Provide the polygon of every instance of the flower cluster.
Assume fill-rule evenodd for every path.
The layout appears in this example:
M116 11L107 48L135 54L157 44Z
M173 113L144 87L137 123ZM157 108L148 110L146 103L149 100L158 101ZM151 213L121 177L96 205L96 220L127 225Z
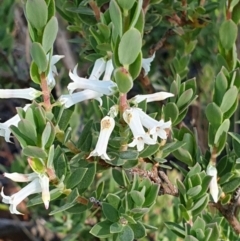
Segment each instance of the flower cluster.
M113 95L117 89L117 85L111 79L114 68L111 60L105 61L104 58L96 59L92 72L88 79L77 76L77 65L73 70L69 72L69 76L73 82L68 84L69 95L62 95L59 100L61 104L68 108L73 105L84 100L95 99L102 103L101 97L104 95ZM152 145L156 144L159 136L162 139L166 139L168 130L171 126L171 121L165 122L162 120L158 121L152 118L138 107L130 107L125 109L122 115L123 119L129 126L133 134L133 141L127 145L133 147L137 146L137 151L142 151L145 144ZM42 199L47 210L50 201L49 182L49 177L45 165L40 173L31 166L31 158L29 158L29 164L35 172L28 174L10 173L4 173L5 177L9 178L17 182L29 182L29 184L16 193L10 196L6 196L2 188L1 193L4 203L9 204L11 213L21 214L17 209L18 204L30 195L37 193L42 193ZM106 160L111 160L107 152L108 143L115 126L115 122L114 118L118 115L118 105L115 105L110 108L108 115L101 120L101 126L98 140L94 149L89 155L88 159L93 156L98 156ZM12 97L25 98L32 100L43 93L30 87L29 89L23 90L0 90L1 98L10 98ZM147 102L164 100L174 95L166 92L160 92L149 95L138 95L128 101L130 105L132 103L136 105L145 99ZM20 119L19 114L4 123L0 123L0 135L4 136L7 142L10 138L10 131L9 127L13 125L17 126ZM53 56L50 61L49 70L47 77L48 88L51 89L55 84L54 76L58 73L54 64L64 56ZM154 56L148 59L143 59L142 66L147 74L150 69L150 65ZM24 110L26 111L29 105L25 105ZM102 81L100 79L103 74Z
M0 89L0 98L18 98L30 100L33 100L42 95L42 92L30 87L31 88L21 89ZM10 119L3 123L0 123L0 136L4 137L6 142L10 142L10 137L11 131L9 127L12 125L17 126L20 119L19 115L17 114ZM57 75L57 70L55 65L60 59L64 57L65 56L57 55L53 55L50 61L48 74L47 79L48 87L52 89L55 84L55 80L54 76ZM22 109L26 111L30 105L28 104ZM49 57L49 55L47 55L47 60Z
M162 139L167 139L167 134L166 130L170 128L171 126L171 121L165 122L162 120L158 121L152 118L140 109L135 107L127 109L123 112L123 117L125 121L129 126L133 134L133 138L134 138L132 142L128 144L129 147L133 147L137 146L137 151L142 151L144 148L144 144L153 145L157 143L157 137L160 137ZM145 132L144 127L149 131Z
M104 58L96 59L92 72L88 79L77 76L77 65L74 69L73 72L69 71L69 75L73 82L68 84L69 95L62 95L59 100L66 108L68 108L77 103L87 100L92 99L96 99L102 105L101 97L104 95L113 95L117 89L117 85L110 79L114 68L113 69L112 60L105 61ZM105 73L101 82L100 78L105 71ZM74 91L80 89L81 91L73 93Z
M3 187L1 191L2 201L2 202L10 205L9 209L12 214L23 214L17 210L17 206L26 198L30 195L43 192L42 193L42 199L44 203L46 209L48 209L50 200L49 185L49 178L44 174L38 174L34 172L29 174L9 173L4 173L4 176L16 182L30 182L29 184L16 193L10 196L6 196L3 191Z

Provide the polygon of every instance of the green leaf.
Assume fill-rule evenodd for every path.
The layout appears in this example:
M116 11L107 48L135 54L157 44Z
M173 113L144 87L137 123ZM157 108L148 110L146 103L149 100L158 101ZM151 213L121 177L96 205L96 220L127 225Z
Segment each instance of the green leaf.
M240 143L240 135L238 133L228 132L228 133L232 138L238 142L239 145Z
M199 241L199 240L195 238L195 237L191 235L187 235L184 240L185 241Z
M228 132L230 125L230 120L228 119L226 119L221 125L218 129L215 136L214 140L214 144L216 144L221 140L219 139L223 138L223 134L226 134Z
M173 154L177 159L186 164L190 166L193 166L194 163L192 158L189 152L184 149L181 146L180 148L173 152Z
M141 34L137 29L133 28L132 28L125 32L120 41L118 49L118 54L120 63L124 65L129 65L133 63L137 58L139 54L141 51L142 43L142 39Z
M42 173L46 172L45 171L45 167L44 163L41 159L37 158L30 158L32 159L28 160L28 162L33 171L39 174Z
M233 86L224 94L223 98L220 108L223 113L227 112L234 104L237 98L238 94L238 88L237 90L236 86Z
M223 114L221 109L213 102L213 103L208 104L207 108L206 109L206 115L208 120L211 124L217 128L218 127L219 127L222 122L223 118Z
M42 149L38 147L34 146L28 146L23 149L23 153L25 156L39 158L45 160L47 157L47 153Z
M130 91L133 86L133 80L131 76L127 70L123 67L118 67L120 68L115 69L114 74L114 78L117 84L118 88L121 93L126 93Z
M34 28L40 30L46 25L48 16L48 10L46 2L43 0L27 0L26 7L26 15L28 20Z
M117 209L115 209L112 205L108 204L110 203L102 202L102 209L105 216L109 221L113 222L117 222L119 219L119 215Z
M235 178L231 180L222 186L222 189L224 193L230 193L232 192L239 186L240 178Z
M42 204L43 202L41 194L40 196L35 197L29 200L27 204L27 207L36 206L34 205ZM56 199L62 195L62 194L57 188L50 191L50 199L51 201Z
M118 2L118 3L122 9L126 10L130 10L133 6L136 0L117 0Z
M122 171L117 170L119 169L114 169L113 167L112 172L112 174L113 178L117 184L121 185L119 186L124 186L124 182L123 175Z
M123 30L122 21L123 23L122 17L122 13L116 1L115 0L111 0L110 2L109 9L110 16L113 23L113 25L116 30L117 33L121 38Z
M74 202L72 203L67 203L64 205L54 210L49 213L50 216L61 212L61 213L68 210L68 209L72 208L75 204Z
M71 189L77 185L79 184L79 183L83 178L87 170L87 168L79 168L75 170L74 170L68 178L66 182L66 188Z
M100 199L104 190L104 188L105 182L99 182L101 183L97 186L96 193L96 198L99 199Z
M183 218L187 221L191 220L190 219L190 217L187 210L184 206L183 204L179 204L178 206L181 212Z
M40 84L41 82L40 76L39 73L38 67L34 61L31 62L30 71L30 76L34 83L35 82L36 84Z
M176 121L179 115L179 111L177 105L175 103L171 102L169 103L168 103L163 107L164 115L164 120L166 121L171 120L173 124Z
M74 203L75 205L75 202L79 196L79 194L77 188L73 189L71 193L67 196L66 202L69 203Z
M132 150L126 150L128 151L124 151L119 153L119 157L122 159L132 160L136 160L137 159L139 154L138 151Z
M145 198L143 194L141 192L134 190L130 192L130 194L133 200L137 206L138 207L142 207L143 203L145 202Z
M167 143L165 146L161 147L162 154L162 158L164 158L174 151L181 147L185 145L186 144L182 141L175 141L177 142Z
M138 220L136 224L129 224L129 225L133 231L134 233L134 239L140 239L146 236L146 231L144 225L140 222Z
M225 20L222 24L219 31L220 40L223 47L224 48L227 50L230 50L233 46L234 45L237 38L237 34L238 30L237 26L231 19L229 20Z
M75 105L69 108L61 110L63 111L58 117L58 122L57 122L61 131L62 130L64 131L67 127L70 120L73 114L75 107Z
M240 2L238 2L236 6L233 8L232 15L232 19L235 23L237 26L239 24L240 18Z
M138 19L136 22L135 26L134 26L141 34L142 36L144 32L145 20L145 14L143 10L144 9L141 9Z
M207 227L210 227L212 230L210 238L209 237L208 241L218 241L219 239L220 234L219 231L218 224L216 223L210 223L212 224L208 224Z
M90 231L91 234L99 238L106 238L110 236L111 235L110 228L110 227L112 224L113 223L107 220L105 220L103 221L98 223L94 225L92 229Z
M191 209L192 213L192 215L196 217L196 216L204 210L208 204L209 200L209 196L207 194L198 201L194 205Z
M84 151L88 151L87 149L89 148L90 150L92 142L92 137L91 140L90 140L89 136L92 136L91 131L93 123L93 120L89 120L85 126L84 127L84 128L81 133L78 141L76 145L77 145L78 148Z
M108 194L106 198L109 204L111 204L111 206L112 206L116 209L118 210L119 208L119 206L121 202L121 199L116 195L111 193L109 194Z
M135 80L139 75L141 71L142 67L142 53L140 52L137 58L129 67L129 72L131 75L133 80Z
M37 65L40 72L44 72L46 71L48 66L48 62L46 56L46 55L40 43L34 42L31 47L30 53L33 60L36 64Z
M57 157L57 159L54 155L54 166L55 172L58 178L60 179L63 177L61 176L66 176L67 166L66 160L64 155L62 152L62 154ZM56 154L56 151L55 152Z
M113 223L110 227L110 232L113 233L119 233L123 230L123 226L117 222Z
M87 171L82 179L78 185L78 187L79 193L83 193L87 188L89 188L93 181L96 174L96 163L89 163L87 167Z
M33 123L25 119L23 120L22 120L18 123L18 127L21 132L30 139L31 139L32 143L36 144L37 142L37 136L36 129Z
M193 90L191 89L187 89L189 90L184 91L179 98L177 102L177 106L180 110L181 109L185 107L187 103L189 103L193 96Z
M160 145L159 147L159 144L154 144L156 145L148 145L144 150L139 153L139 157L145 158L151 156L156 153L159 149Z
M193 225L192 228L194 230L200 229L205 230L206 223L205 222L201 217L197 217L197 219L195 220Z
M46 149L50 148L50 147L52 144L55 138L55 129L53 125L51 124L53 123L48 122L47 123L44 130L42 134L42 147Z
M196 174L200 173L202 169L199 163L195 163L197 164L193 167L189 169L191 170L189 171L187 176L190 177L191 177Z
M145 201L143 205L145 207L150 207L155 203L158 196L160 185L156 184L152 184L150 188L151 189L148 189L145 195Z
M170 230L175 233L175 234L181 238L184 238L185 236L185 229L181 226L178 224L171 222L165 222L165 226Z
M143 4L143 0L137 0L137 5L132 19L130 24L129 28L135 27L135 25L137 22L139 18L139 16L141 12Z
M99 30L100 30L101 34L103 35L106 40L108 40L110 36L111 33L109 27L106 25L102 23L98 23L97 25Z
M187 192L187 196L188 195L192 197L196 196L198 193L199 195L199 193L201 190L202 189L200 185L190 188Z
M54 15L49 21L45 27L44 29L42 41L42 45L45 52L46 53L52 48L55 40L57 36L58 28L58 22L56 17Z
M134 237L134 233L132 229L128 226L124 226L123 229L123 231L122 232L118 234L118 237L119 241L133 241Z
M182 180L177 179L176 183L179 191L182 195L185 195L186 193L186 189L185 185L180 181Z
M216 78L215 85L215 89L213 99L214 102L219 106L221 105L223 97L227 90L228 86L228 81L224 73L223 68L222 68L220 72L218 74Z
M68 209L67 210L68 213L74 214L78 214L84 212L88 209L87 205L85 205L77 203L78 204L76 204L70 208Z

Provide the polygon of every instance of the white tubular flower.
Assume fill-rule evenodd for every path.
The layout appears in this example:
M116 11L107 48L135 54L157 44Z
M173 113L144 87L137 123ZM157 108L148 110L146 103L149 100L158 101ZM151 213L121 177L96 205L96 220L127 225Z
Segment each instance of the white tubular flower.
M218 201L218 196L219 192L217 180L217 171L216 167L215 167L211 165L210 164L207 168L207 172L206 170L207 175L212 176L212 179L209 185L210 193L215 203L219 202Z
M142 151L144 148L144 144L147 144L152 145L156 144L156 141L155 141L145 132L140 120L139 114L138 113L137 108L129 108L131 109L126 109L123 114L123 117L125 121L129 126L133 134L134 138L133 142L129 143L128 146L133 147L137 145L137 149L138 151Z
M87 79L79 77L76 72L77 66L75 66L75 67L72 74L71 70L69 73L70 78L75 82L68 84L68 89L70 93L73 93L74 90L79 89L89 89L94 91L99 92L105 95L110 95L114 94L114 93L117 88L117 84L110 80L103 81L92 79Z
M17 126L19 121L20 121L20 118L18 114L14 116L5 122L4 123L0 123L0 136L3 136L4 137L6 142L10 142L10 138L11 132L9 128L11 125L16 126ZM25 111L27 110L30 105L31 104L27 104L23 109Z
M111 59L107 61L106 66L105 73L103 78L104 82L106 80L111 80L111 76L114 69L112 61L112 59Z
M92 70L91 75L90 74L89 79L99 79L105 70L106 64L106 60L105 62L104 58L100 58L96 60L94 64L94 66ZM76 71L75 74L77 75Z
M38 178L37 178L32 181L26 186L16 193L11 196L6 196L3 191L3 189L2 187L1 194L2 198L2 202L6 204L10 204L10 205L9 209L12 214L22 214L17 209L17 205L19 204L26 198L31 194L40 193L42 189Z
M15 182L28 182L33 180L37 178L38 176L38 174L37 173L23 174L18 173L14 172L15 173L4 173L3 175L8 178Z
M167 132L164 130L170 128L172 123L171 122L171 121L164 122L163 120L158 121L154 119L145 113L145 112L138 108L135 109L138 111L138 112L142 125L147 128L155 141L156 141L158 136L162 139L164 140L167 139Z
M100 105L102 105L102 102L101 98L102 94L98 92L91 90L83 90L83 91L67 95L64 95L60 96L59 100L61 104L65 106L65 108L68 108L77 103L87 100L92 99L97 99L95 100L99 101Z
M149 102L158 101L164 100L170 97L173 97L174 95L174 94L167 92L157 92L153 94L139 95L137 95L131 99L129 100L132 102L136 104L137 104L145 100L147 101L145 102Z
M109 139L112 132L114 128L115 124L115 122L113 118L108 116L105 116L101 121L101 128L98 140L95 148L90 154L88 158L92 156L99 156L103 159L110 160L110 159L106 152L108 144Z
M50 208L49 207L50 198L49 185L49 178L45 175L39 174L39 181L41 186L42 198L43 201L46 209Z
M47 77L47 82L49 87L52 88L55 86L56 82L54 77L57 75L58 75L57 69L55 65L58 61L64 57L64 55L53 55L51 59L50 64L49 71ZM47 59L49 59L49 54L47 54Z
M3 198L3 202L7 204L10 204L10 208L9 208L11 213L20 214L21 214L16 208L18 204L31 194L40 193L42 192L42 199L44 203L46 209L48 209L50 200L49 183L49 178L44 174L38 174L34 172L29 174L11 173L4 173L4 176L14 181L19 182L31 182L23 188L18 192L14 194L11 196L7 196L3 193L3 189L2 188L1 194Z
M42 92L30 87L31 88L21 89L0 89L0 97L1 99L10 98L18 98L32 100L42 95Z
M153 57L147 58L143 58L142 61L142 69L143 67L145 74L144 72L144 76L146 76L150 70L151 63L155 57L155 51L153 55L151 56Z

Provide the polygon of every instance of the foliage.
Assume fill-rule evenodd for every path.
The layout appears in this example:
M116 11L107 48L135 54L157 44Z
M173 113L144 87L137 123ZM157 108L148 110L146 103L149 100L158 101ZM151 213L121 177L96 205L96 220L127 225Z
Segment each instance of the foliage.
M0 124L0 134L8 142L11 132L21 147L21 158L12 165L12 173L4 173L5 177L17 182L30 182L13 196L6 196L2 188L3 203L10 205L10 212L19 214L17 206L24 198L29 196L28 206L35 215L41 215L39 211L44 203L46 209L50 206L46 219L48 228L65 235L63 241L103 239L121 241L146 240L179 240L192 241L237 240L240 233L240 224L238 220L240 167L240 152L239 115L240 63L238 57L238 27L240 19L240 0L205 1L139 0L72 0L26 0L23 6L31 42L30 49L31 61L29 73L34 89L7 89L5 84L0 92L0 98L25 98L33 102L23 108L17 108L17 115L8 121ZM53 93L56 83L57 70L55 65L63 56L53 54L58 31L58 19L64 20L76 46L82 68L82 63L94 62L89 69L89 78L78 77L77 66L69 72L69 77L61 77L66 81L71 80L67 87L69 94L61 94L57 99ZM12 21L10 15L0 29L1 53L6 52L10 63ZM0 11L1 16L14 5L4 2ZM74 108L75 104L84 101L80 108Z

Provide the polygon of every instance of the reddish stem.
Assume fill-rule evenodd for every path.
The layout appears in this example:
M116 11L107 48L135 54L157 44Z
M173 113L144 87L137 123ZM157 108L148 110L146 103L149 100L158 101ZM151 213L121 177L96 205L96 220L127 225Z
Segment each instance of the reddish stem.
M44 106L47 111L51 110L52 106L51 107L50 97L50 93L47 83L47 79L45 73L43 73L40 75L41 81L41 86L43 95L44 105Z
M121 93L120 95L119 108L120 113L123 113L125 109L127 109L129 106L127 102L127 94L123 94Z

